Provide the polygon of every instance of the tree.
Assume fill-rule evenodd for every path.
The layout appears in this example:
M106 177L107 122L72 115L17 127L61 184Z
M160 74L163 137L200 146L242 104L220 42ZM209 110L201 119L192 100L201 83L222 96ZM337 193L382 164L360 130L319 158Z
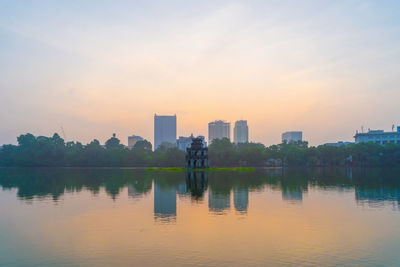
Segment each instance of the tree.
M143 141L137 141L134 146L133 149L133 150L137 150L152 151L152 145L149 141L145 140L141 140Z
M115 133L112 137L106 141L105 145L107 149L114 148L118 148L122 146L119 139L115 137Z
M267 159L266 154L266 150L264 145L260 143L239 143L237 146L239 163L250 166L262 166Z
M31 147L36 143L36 139L35 136L29 133L28 133L24 135L21 135L18 137L17 138L18 143L21 148L27 148Z
M214 139L209 147L209 155L210 165L213 166L231 166L235 165L237 157L237 156L234 144L230 142L230 140L226 138L221 138L223 139Z

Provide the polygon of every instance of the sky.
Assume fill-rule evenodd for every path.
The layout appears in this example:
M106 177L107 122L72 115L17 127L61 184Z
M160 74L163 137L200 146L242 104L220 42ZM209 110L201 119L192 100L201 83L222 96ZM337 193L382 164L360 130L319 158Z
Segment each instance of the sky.
M99 0L88 1L28 1L0 0L0 144L16 143L16 136L26 133L49 136L63 128L67 141L80 141L85 144L96 138L103 143L114 133L126 144L128 135L139 135L153 142L153 117L155 113L159 115L177 114L178 135L207 135L207 122L221 119L232 122L231 129L236 120L245 119L249 122L249 140L267 145L280 143L282 131L303 130L303 138L313 145L339 141L352 141L357 128L391 130L392 124L400 125L400 1L357 1L353 0L333 1L287 1L283 0L269 1L106 1Z

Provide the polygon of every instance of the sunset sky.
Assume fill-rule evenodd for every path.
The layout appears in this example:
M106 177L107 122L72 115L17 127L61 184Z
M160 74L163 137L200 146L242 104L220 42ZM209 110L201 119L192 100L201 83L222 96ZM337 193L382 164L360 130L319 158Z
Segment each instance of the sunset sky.
M178 119L178 135L207 135L207 123L219 118L232 122L242 119L248 119L250 140L270 145L280 142L282 132L289 130L302 130L304 139L314 145L342 140L353 141L353 135L361 126L365 128L391 130L392 124L400 125L400 1L116 1L28 1L0 0L0 144L15 143L19 134L30 132L36 135L50 135L64 128L68 141L80 141L86 143L96 138L103 142L114 133L126 144L128 135L139 135L153 142L153 114L176 114Z

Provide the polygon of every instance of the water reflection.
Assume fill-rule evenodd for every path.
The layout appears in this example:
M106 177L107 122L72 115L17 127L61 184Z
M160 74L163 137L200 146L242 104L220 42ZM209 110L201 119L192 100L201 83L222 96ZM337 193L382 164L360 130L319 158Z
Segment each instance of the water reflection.
M188 171L185 173L186 187L186 192L190 193L190 195L192 199L198 201L198 200L202 200L204 196L204 192L207 190L208 180L208 172L200 171Z
M261 191L266 187L281 192L283 201L290 203L302 204L303 199L311 188L318 188L319 190L354 191L355 201L358 205L373 207L389 205L399 208L400 198L400 170L387 169L262 169L252 173L206 172L167 173L157 172L148 172L138 169L39 169L0 169L0 185L3 190L16 189L18 198L27 201L51 198L55 203L63 194L87 190L96 195L103 189L111 199L116 200L123 190L127 187L128 197L138 199L154 191L154 215L156 220L176 221L177 212L177 196L190 198L193 202L200 202L207 197L209 212L215 214L224 214L231 210L232 201L235 212L247 214L249 205L249 194L254 191Z
M236 187L233 192L234 203L234 207L237 212L242 213L247 213L248 203L249 197L249 193L248 188L242 188Z

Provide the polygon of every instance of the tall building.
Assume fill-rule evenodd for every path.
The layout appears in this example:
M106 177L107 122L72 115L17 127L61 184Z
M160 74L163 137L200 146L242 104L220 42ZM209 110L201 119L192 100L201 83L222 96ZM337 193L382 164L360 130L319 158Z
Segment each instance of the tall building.
M163 142L165 142L169 143L175 146L176 144L176 134L177 130L176 121L176 115L170 116L160 116L156 114L154 116L154 147L155 151Z
M144 139L142 137L134 135L130 136L128 138L128 148L131 149L133 148L135 144L139 141L143 141Z
M302 141L302 132L300 131L289 131L282 134L282 143L286 142L288 143L292 143Z
M209 144L211 144L214 139L218 139L227 138L230 140L230 124L231 123L220 120L216 120L218 121L210 122L208 125L208 132L209 138L208 136Z
M240 120L235 122L234 131L234 143L247 143L248 141L248 128L247 121L245 120Z
M354 137L355 139L355 143L364 143L371 142L379 144L384 145L388 143L395 143L400 144L400 127L397 127L397 132L391 131L393 132L385 132L382 130L370 130L369 129L367 133L358 133L358 131Z

